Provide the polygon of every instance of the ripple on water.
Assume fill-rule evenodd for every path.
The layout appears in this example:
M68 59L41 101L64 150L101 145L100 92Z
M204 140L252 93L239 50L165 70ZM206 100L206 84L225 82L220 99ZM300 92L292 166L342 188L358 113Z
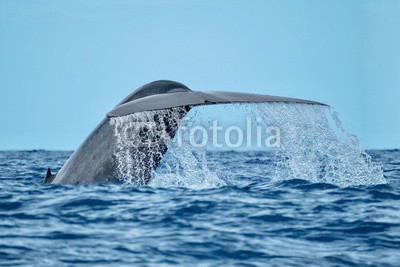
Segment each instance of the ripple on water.
M29 265L40 266L117 265L180 265L231 266L235 265L262 266L268 265L283 266L309 265L314 266L336 266L359 265L396 266L400 260L398 249L400 245L399 176L392 164L400 158L399 151L373 151L374 157L382 163L388 183L384 185L341 187L327 183L316 183L302 179L276 181L271 178L272 172L265 171L263 175L253 175L255 169L268 168L268 154L257 154L262 160L251 161L252 154L248 152L242 159L239 153L223 152L210 155L210 171L217 171L219 164L223 161L225 177L219 173L219 178L226 182L226 186L201 189L194 189L182 187L139 187L119 185L89 185L81 187L45 185L41 183L47 165L59 167L72 152L29 151L25 152L0 152L1 163L0 176L2 187L0 191L0 265L8 266ZM20 180L13 179L18 175Z

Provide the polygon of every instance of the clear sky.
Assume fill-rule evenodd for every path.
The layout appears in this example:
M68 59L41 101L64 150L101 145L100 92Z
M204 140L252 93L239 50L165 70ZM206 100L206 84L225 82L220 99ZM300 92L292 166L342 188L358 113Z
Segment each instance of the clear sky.
M32 1L0 0L0 149L75 149L114 105L136 88L152 80L167 79L179 81L196 90L222 90L241 91L311 99L332 105L338 112L346 128L357 135L365 148L400 148L400 0L374 1L341 0L323 1L193 1L123 1L77 0L55 1L38 0Z

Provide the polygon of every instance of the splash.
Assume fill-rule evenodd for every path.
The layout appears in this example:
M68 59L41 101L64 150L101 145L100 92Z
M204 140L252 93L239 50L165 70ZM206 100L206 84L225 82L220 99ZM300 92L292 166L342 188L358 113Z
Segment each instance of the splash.
M204 147L193 147L190 143L190 135L189 131L182 131L178 132L170 146L159 168L148 185L156 187L182 187L194 189L204 189L226 186L226 182L219 178L217 174L211 171L208 167L206 153L208 148ZM195 119L193 120L183 120L181 127L181 129L190 129L199 123L199 121ZM195 118L202 115L195 108L191 113L190 117Z
M109 122L113 125L116 139L116 149L114 154L117 164L117 174L125 184L143 185L147 184L156 187L185 187L195 189L213 188L232 184L232 180L215 173L208 168L206 152L214 147L193 147L189 141L191 137L188 129L200 125L208 129L214 120L221 120L229 125L238 120L246 121L246 118L262 117L262 123L268 126L279 127L281 144L280 148L267 148L276 155L272 162L266 163L265 168L274 169L274 175L265 178L277 181L293 179L301 179L317 183L328 183L340 186L369 185L386 183L381 167L373 163L370 156L360 148L357 138L344 129L334 110L326 106L290 103L263 103L261 104L233 104L198 107L194 107L185 118L186 112L183 108L142 112L120 117L112 118ZM181 132L182 127L186 129Z
M276 171L275 180L283 180L297 178L314 182L334 184L340 186L369 185L386 183L381 167L373 163L370 156L366 152L360 148L359 142L357 138L346 131L343 127L335 111L331 108L319 105L300 104L290 103L268 103L258 105L259 109L262 113L266 122L270 125L274 125L280 128L281 134L281 149L279 152L279 159L276 165Z
M186 112L183 108L174 108L170 109L142 112L120 117L112 117L109 123L114 126L114 133L116 140L116 148L114 154L117 166L117 175L124 184L139 185L148 185L156 187L184 187L196 189L211 188L220 186L224 184L217 176L208 169L206 158L206 150L201 148L192 148L188 143L189 137L186 132L182 137L182 143L178 143L177 139L173 139L177 131L182 119ZM183 124L187 126L190 123L186 121Z

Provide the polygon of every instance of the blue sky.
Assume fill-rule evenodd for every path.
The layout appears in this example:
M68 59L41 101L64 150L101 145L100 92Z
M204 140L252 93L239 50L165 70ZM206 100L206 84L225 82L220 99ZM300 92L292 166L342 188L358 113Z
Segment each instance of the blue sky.
M136 88L152 80L167 79L179 81L196 90L221 90L242 91L311 99L332 105L338 112L346 128L357 135L365 148L400 148L400 140L400 1L318 1L89 1L50 1L40 0L32 1L4 0L0 3L0 111L2 115L0 127L0 149L75 149L115 104Z

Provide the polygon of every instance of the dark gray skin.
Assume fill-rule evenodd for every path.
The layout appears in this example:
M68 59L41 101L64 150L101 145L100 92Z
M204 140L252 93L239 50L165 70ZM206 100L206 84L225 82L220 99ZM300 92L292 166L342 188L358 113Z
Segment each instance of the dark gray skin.
M114 132L112 127L109 122L110 118L105 118L75 152L71 156L50 183L57 184L57 183L74 184L86 184L100 182L118 182L117 177L114 177L113 172L115 168L115 162L113 158L113 154L115 143Z
M144 111L167 109L178 107L185 107L185 111L178 115L179 122L193 106L215 104L238 103L286 102L323 105L324 104L312 101L297 99L264 95L229 92L197 92L191 90L183 84L171 81L155 81L141 87L128 96L111 111L107 115L103 120L75 152L70 157L57 174L53 175L48 169L44 183L80 185L94 183L120 183L120 179L117 174L116 167L116 160L114 155L116 148L116 143L113 126L110 125L110 118L122 116ZM168 148L166 145L161 145L157 158L152 158L153 165L149 166L149 170L157 168ZM172 128L167 131L172 139L176 132L177 128ZM144 184L147 184L151 178L151 172L147 171ZM168 120L163 120L168 124Z

